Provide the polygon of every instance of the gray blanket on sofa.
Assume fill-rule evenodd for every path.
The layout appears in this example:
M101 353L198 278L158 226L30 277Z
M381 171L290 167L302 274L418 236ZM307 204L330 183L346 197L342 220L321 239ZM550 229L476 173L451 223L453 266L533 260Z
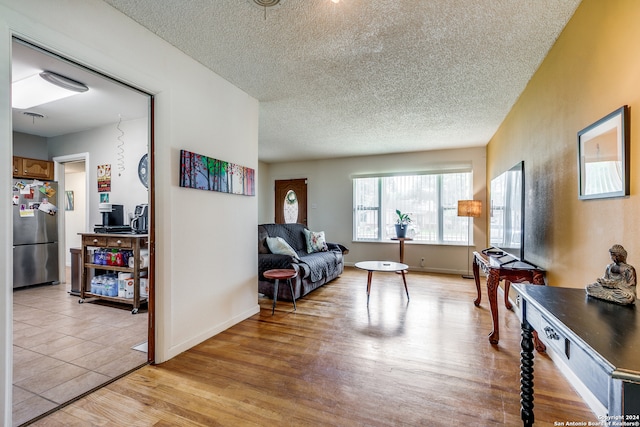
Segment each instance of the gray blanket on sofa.
M270 237L281 237L288 242L297 253L300 259L300 263L308 265L310 272L310 277L313 282L318 281L325 277L329 277L336 274L341 262L343 256L341 252L332 250L321 252L307 253L306 240L304 233L304 226L300 224L264 224L262 225Z
M325 277L330 277L337 274L342 256L341 252L329 251L324 252L317 252L310 254L306 254L300 257L300 262L307 264L310 268L310 276L312 281L318 281Z

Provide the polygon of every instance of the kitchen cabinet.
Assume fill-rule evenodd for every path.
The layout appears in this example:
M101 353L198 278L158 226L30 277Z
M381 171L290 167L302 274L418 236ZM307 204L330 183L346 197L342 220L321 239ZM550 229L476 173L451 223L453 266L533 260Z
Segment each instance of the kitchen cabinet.
M148 247L148 235L124 234L79 233L82 237L82 276L79 303L83 303L87 298L95 298L120 303L132 305L132 314L137 314L140 305L147 302L147 297L141 297L140 290L140 278L142 273L148 270L147 266L141 267L141 250ZM97 270L117 273L122 272L131 273L133 281L133 297L109 296L102 294L91 292L91 278ZM115 251L131 251L133 259L131 264L121 266L97 264L94 256L95 250L104 249Z
M27 178L40 179L50 181L54 179L54 164L52 161L13 156L13 176L16 178Z

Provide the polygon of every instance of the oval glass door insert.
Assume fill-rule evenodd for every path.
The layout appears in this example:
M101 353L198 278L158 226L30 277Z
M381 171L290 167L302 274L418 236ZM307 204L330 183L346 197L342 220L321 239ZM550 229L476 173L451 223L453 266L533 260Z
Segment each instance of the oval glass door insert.
M299 207L298 203L298 199L296 194L293 190L289 190L285 196L284 205L284 219L285 223L297 223Z

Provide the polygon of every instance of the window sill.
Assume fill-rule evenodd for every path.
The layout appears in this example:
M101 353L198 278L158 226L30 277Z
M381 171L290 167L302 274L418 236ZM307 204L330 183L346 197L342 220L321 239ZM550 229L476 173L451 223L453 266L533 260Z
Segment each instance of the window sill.
M468 246L473 248L475 246L472 241L467 245L466 241L462 243L448 242L439 243L433 242L428 242L413 240L409 241L405 241L405 245L418 245L437 246L466 247ZM378 244L392 244L397 245L399 241L395 240L354 240L352 239L351 243Z

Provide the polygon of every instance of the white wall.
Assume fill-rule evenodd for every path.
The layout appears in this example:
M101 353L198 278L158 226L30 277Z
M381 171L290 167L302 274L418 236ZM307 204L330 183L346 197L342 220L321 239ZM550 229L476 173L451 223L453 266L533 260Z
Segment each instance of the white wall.
M275 214L273 210L274 202L274 182L269 179L270 175L270 165L263 162L259 162L259 167L257 175L257 190L259 209L258 224L269 223L273 223L274 221Z
M485 248L487 244L486 219L486 151L482 148L447 150L326 160L269 164L261 176L261 188L265 193L260 200L260 218L273 223L274 211L273 187L276 179L308 178L308 225L311 230L325 231L328 241L345 244L351 250L344 260L348 266L362 260L397 260L399 256L398 242L372 243L352 242L353 209L351 176L360 174L433 170L471 165L473 171L473 187L474 199L483 201L483 215L474 221L473 238L476 245L469 251ZM469 263L466 246L432 245L406 243L405 248L405 263L415 270L445 273L466 274ZM420 267L421 257L425 257L425 268Z
M33 135L17 132L13 132L13 155L23 157L45 160L49 160L47 146L47 142L46 138L35 135Z
M98 209L100 194L97 190L97 165L111 164L111 190L109 194L110 203L124 205L126 212L133 213L137 204L148 203L148 191L139 180L137 170L139 161L143 154L148 153L148 119L139 119L121 122L119 126L125 134L121 137L124 142L122 164L120 162L118 145L120 141L116 138L122 134L116 127L118 123L84 131L48 139L48 146L50 158L75 154L85 152L89 153L90 163L87 167L90 187L87 191L90 213L89 224L91 228L84 232L91 232L95 224L102 224L102 219ZM117 166L121 164L125 168L122 170Z
M63 2L44 0L0 0L0 131L7 142L11 137L11 123L9 93L11 69L10 36L16 34L46 48L155 95L155 205L153 214L156 224L155 245L156 323L156 360L162 362L259 311L257 300L257 198L179 188L179 149L185 149L257 169L258 125L258 102L125 16L99 0L68 0ZM0 264L4 281L0 338L0 377L3 389L2 423L10 426L11 408L11 252L10 203L0 206ZM7 200L10 188L11 146L0 143L0 188L5 188Z

